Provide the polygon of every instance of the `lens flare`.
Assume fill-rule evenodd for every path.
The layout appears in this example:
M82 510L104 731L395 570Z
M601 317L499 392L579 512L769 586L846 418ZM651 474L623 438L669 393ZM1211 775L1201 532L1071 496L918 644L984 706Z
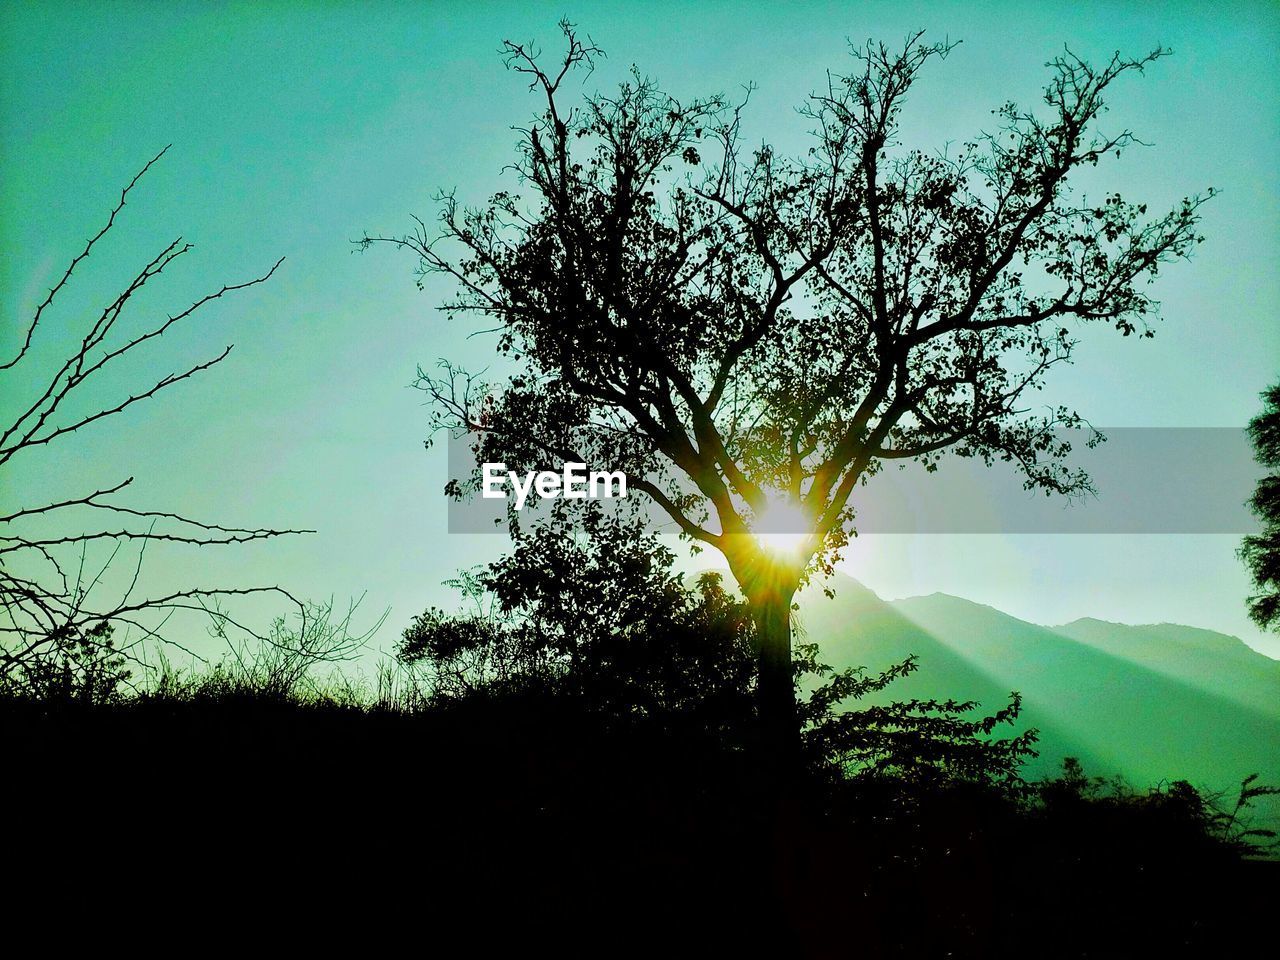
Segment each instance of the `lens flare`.
M808 537L811 529L811 520L807 512L797 502L782 494L770 492L767 496L767 504L752 526L752 531L757 541L763 549L777 556L788 556L798 553Z

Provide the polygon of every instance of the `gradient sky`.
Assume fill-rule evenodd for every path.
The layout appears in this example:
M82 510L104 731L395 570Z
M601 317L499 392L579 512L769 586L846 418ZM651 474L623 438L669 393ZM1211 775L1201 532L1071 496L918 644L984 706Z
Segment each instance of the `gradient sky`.
M35 360L52 360L105 298L177 234L197 247L137 303L135 323L288 258L273 281L202 313L92 399L236 344L225 364L61 447L23 458L0 483L0 510L137 476L128 503L236 524L318 527L318 535L243 549L157 552L149 557L151 584L277 583L311 597L361 595L371 613L391 607L382 646L428 603L453 603L441 580L500 551L502 539L445 534L443 449L423 453L426 416L409 385L416 365L444 356L483 366L488 346L448 328L434 308L448 291L438 283L416 291L411 259L388 248L355 255L349 242L365 231L395 233L433 212L432 193L446 187L477 204L498 185L518 124L537 104L496 53L501 39L536 39L554 51L559 16L572 18L610 55L588 84L610 85L634 62L682 98L757 83L747 132L796 146L806 125L791 108L847 60L846 37L899 40L918 27L964 43L924 75L906 110L904 140L932 148L973 134L1006 98L1032 104L1061 45L1093 59L1169 45L1176 54L1115 88L1103 129L1131 128L1150 145L1099 171L1097 185L1163 206L1212 185L1223 192L1205 212L1206 241L1193 262L1168 268L1156 289L1166 317L1154 341L1123 340L1101 329L1084 338L1075 367L1054 379L1054 392L1101 426L1242 426L1258 409L1258 393L1280 373L1280 218L1276 179L1280 142L1280 8L1273 3L633 3L45 3L0 5L0 278L6 355L38 302L141 165L168 142L174 148L139 186L118 225L51 315ZM1127 622L1179 621L1235 634L1276 657L1280 640L1258 633L1243 614L1248 584L1231 536L931 536L865 536L851 547L845 567L886 598L944 590L1047 624L1087 615ZM3 409L34 383L4 383Z

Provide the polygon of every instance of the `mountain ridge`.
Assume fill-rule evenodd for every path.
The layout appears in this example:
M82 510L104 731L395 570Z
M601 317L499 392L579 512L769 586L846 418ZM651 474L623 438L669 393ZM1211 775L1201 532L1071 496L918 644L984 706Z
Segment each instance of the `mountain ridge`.
M883 692L881 699L950 698L978 700L986 713L1000 708L1014 689L1024 696L1020 726L1040 729L1040 759L1029 767L1032 774L1053 772L1067 755L1079 757L1092 774L1122 777L1138 785L1183 778L1213 791L1230 791L1253 772L1269 783L1280 783L1280 663L1228 634L1176 624L1129 625L1085 617L1054 627L1025 621L989 605L940 592L886 601L852 577L841 574L826 584L836 595L830 599L813 585L798 595L797 631L804 641L818 643L820 660L836 668L862 666L876 671L916 654L920 669Z
M814 593L820 594L823 586L830 587L834 584L850 585L884 603L892 605L907 601L933 597L945 597L993 610L1031 625L1055 631L1086 623L1095 623L1113 627L1136 630L1173 629L1201 634L1230 641L1245 651L1280 667L1280 658L1273 657L1251 645L1239 636L1208 628L1168 621L1141 623L1108 620L1086 615L1059 624L1045 623L1016 617L993 605L941 591L919 594L911 594L893 599L882 598L876 591L856 578L842 572L837 572L822 585L811 584L798 594L798 600L811 599ZM732 575L726 567L710 566L693 571L687 577L690 581L702 573L716 573L721 575L727 588L735 590Z

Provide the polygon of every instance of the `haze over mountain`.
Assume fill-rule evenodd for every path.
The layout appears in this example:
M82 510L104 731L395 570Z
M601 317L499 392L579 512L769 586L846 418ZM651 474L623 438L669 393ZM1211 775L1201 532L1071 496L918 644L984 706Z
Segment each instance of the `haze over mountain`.
M935 698L975 699L989 712L1005 704L1012 689L1023 694L1022 725L1040 729L1039 758L1030 766L1032 775L1056 770L1065 756L1080 757L1088 774L1121 776L1138 786L1179 778L1212 790L1233 790L1245 776L1257 772L1265 783L1280 784L1280 664L1231 636L1174 624L1132 626L1085 618L1056 628L1030 623L983 605L941 593L886 602L852 578L838 574L829 584L836 594L832 600L813 587L801 594L797 618L803 641L819 643L821 661L838 668L863 664L873 672L916 653L920 670L881 693L882 699Z

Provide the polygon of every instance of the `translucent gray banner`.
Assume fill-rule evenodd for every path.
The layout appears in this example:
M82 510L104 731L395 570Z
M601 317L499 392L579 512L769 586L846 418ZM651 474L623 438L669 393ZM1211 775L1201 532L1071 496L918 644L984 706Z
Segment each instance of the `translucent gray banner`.
M1011 464L997 463L990 467L976 459L945 456L933 474L918 464L890 465L853 494L858 533L1120 533L1243 534L1256 531L1257 523L1245 506L1264 470L1254 459L1245 430L1234 428L1116 428L1101 430L1108 440L1093 449L1086 448L1079 433L1075 434L1068 466L1088 472L1097 494L1069 499L1024 489L1022 476ZM504 499L486 499L475 493L462 500L448 499L449 533L506 533L507 509L517 499L508 483ZM449 479L465 486L477 484L482 474L466 436L448 441ZM669 516L643 493L629 488L626 500L660 530L677 531ZM551 503L530 487L521 516L532 518ZM611 469L608 464L588 464L578 475ZM587 482L574 485L575 492L590 488ZM771 532L801 533L780 526ZM561 472L562 464L546 464L546 468Z

